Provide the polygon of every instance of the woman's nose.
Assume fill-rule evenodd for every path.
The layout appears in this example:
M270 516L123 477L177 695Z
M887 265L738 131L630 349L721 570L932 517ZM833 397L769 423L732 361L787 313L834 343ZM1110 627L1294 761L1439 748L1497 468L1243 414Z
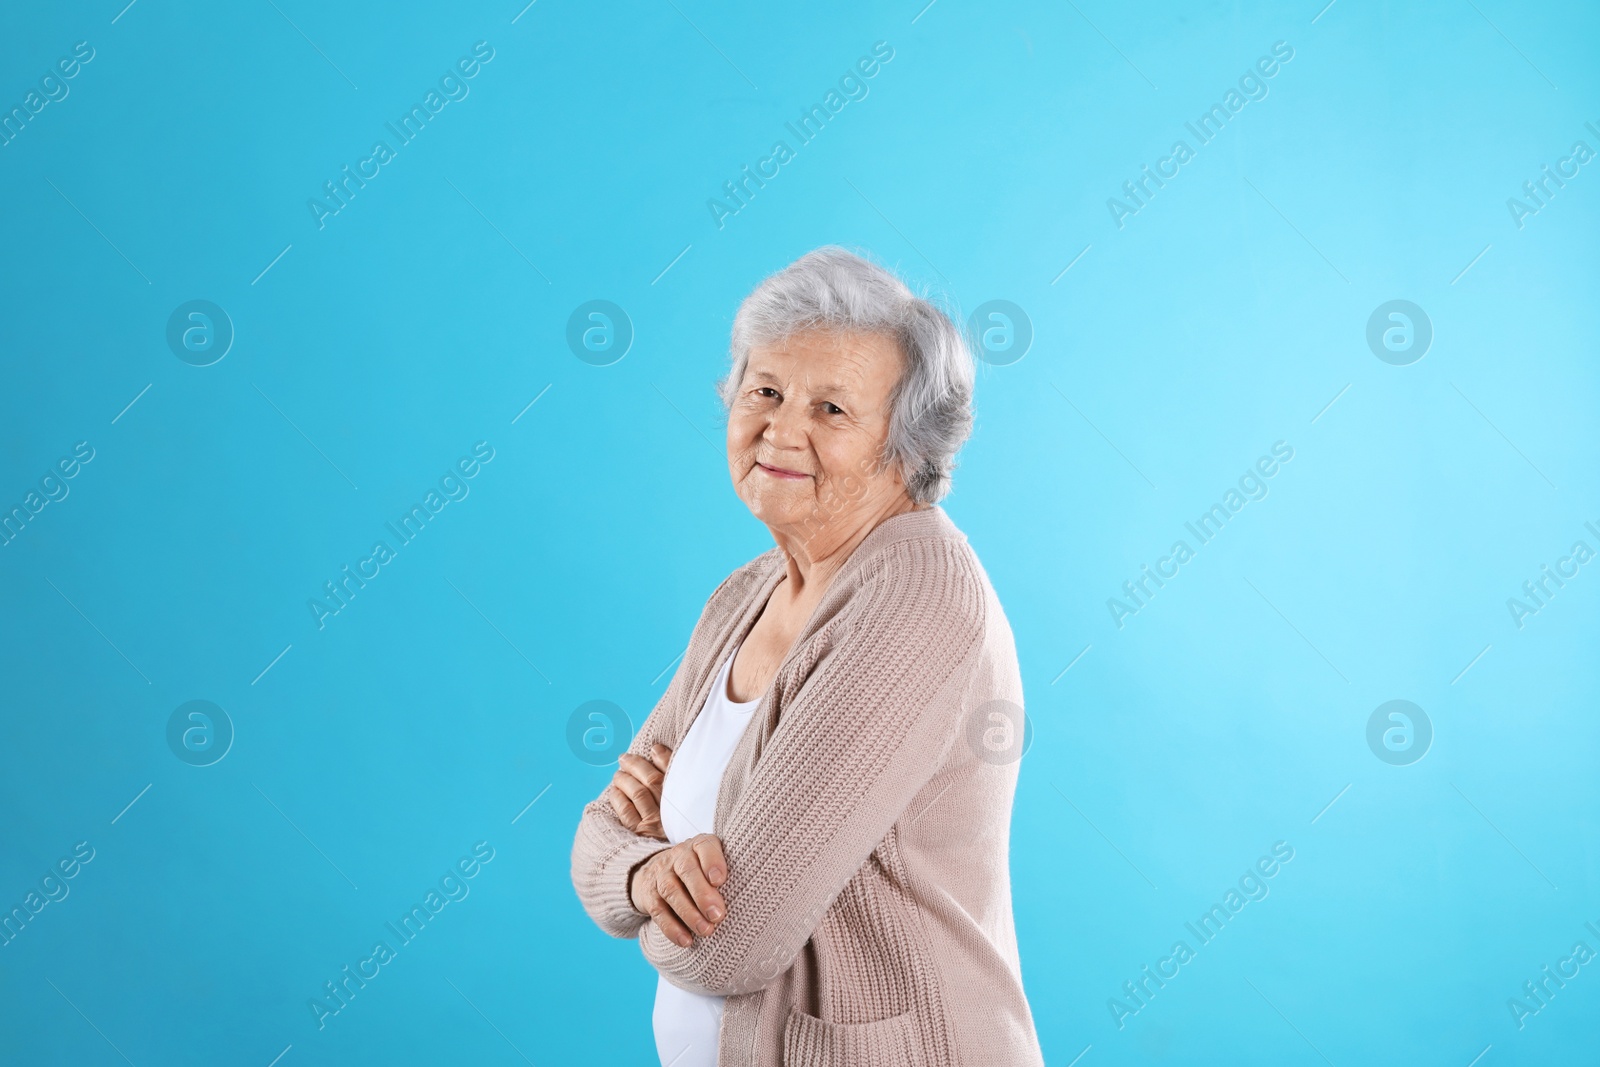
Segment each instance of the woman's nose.
M769 442L776 447L783 448L802 446L805 440L804 414L790 404L781 404L773 413L769 421L764 435Z

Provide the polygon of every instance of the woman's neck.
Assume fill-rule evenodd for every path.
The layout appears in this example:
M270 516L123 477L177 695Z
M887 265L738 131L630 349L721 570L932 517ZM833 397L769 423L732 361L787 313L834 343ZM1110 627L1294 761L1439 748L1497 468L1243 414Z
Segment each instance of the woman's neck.
M902 493L880 505L851 514L848 518L837 516L819 526L804 530L772 530L774 539L784 558L788 597L791 601L803 596L819 597L853 552L879 524L897 515L930 506L913 502L908 495Z

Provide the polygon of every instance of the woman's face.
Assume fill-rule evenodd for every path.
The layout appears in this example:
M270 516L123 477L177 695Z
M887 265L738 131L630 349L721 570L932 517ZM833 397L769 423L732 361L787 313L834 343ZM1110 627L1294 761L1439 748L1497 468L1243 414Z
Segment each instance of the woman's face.
M888 437L891 395L904 366L896 341L879 333L804 331L771 345L753 348L728 416L727 447L730 474L737 493L756 517L771 528L806 537L846 538L864 523L908 502L897 464L882 464L881 456Z

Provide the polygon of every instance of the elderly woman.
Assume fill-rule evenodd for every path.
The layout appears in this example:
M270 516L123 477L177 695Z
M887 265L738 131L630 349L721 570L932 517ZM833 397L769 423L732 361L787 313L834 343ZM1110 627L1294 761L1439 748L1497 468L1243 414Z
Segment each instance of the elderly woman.
M640 729L606 792L583 810L572 858L572 879L588 915L611 936L637 938L660 977L653 1023L662 1064L779 1067L1043 1064L1017 958L1008 873L1009 820L1022 741L1021 682L1011 632L995 593L965 537L935 503L948 491L955 455L971 429L971 356L954 322L883 269L839 248L824 248L766 279L742 304L733 327L731 372L722 384L730 475L737 495L770 531L777 546L736 570L711 594L669 688Z

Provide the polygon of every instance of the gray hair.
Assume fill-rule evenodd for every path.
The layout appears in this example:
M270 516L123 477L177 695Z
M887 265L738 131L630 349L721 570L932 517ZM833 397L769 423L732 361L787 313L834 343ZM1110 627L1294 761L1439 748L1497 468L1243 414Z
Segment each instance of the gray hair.
M915 295L895 274L843 248L832 246L812 251L766 279L741 303L732 328L730 373L717 386L725 408L733 405L753 347L774 344L805 330L854 331L885 335L896 340L906 366L891 396L889 434L882 460L898 463L909 495L917 504L937 502L949 491L956 454L971 432L974 364L966 339L949 314L925 298Z

